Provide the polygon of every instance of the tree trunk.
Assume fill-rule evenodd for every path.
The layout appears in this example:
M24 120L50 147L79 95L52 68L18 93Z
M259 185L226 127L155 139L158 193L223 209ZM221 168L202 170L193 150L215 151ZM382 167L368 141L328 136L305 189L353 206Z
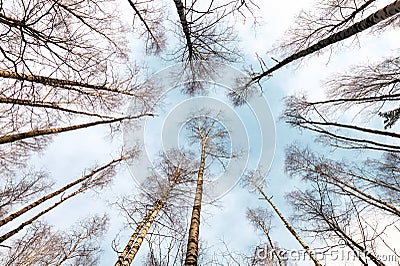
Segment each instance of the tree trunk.
M106 119L112 119L113 117L102 115L95 113L91 113L67 108L59 106L58 103L40 101L32 100L20 99L4 97L0 97L0 103L10 104L15 105L19 105L32 107L45 108L57 110L64 112L76 114L80 115L93 116Z
M285 225L285 226L296 239L298 242L304 249L308 254L316 266L321 266L321 264L318 260L314 255L313 252L308 245L304 242L300 236L293 227L287 220L279 210L266 195L262 189L256 184L254 184L259 192L274 210L281 220Z
M82 187L81 188L68 195L67 196L62 198L57 202L48 208L40 212L36 215L30 219L24 222L19 226L15 229L1 236L0 237L0 243L1 243L6 240L20 231L26 226L31 224L36 220L65 201L70 198L71 198L84 191L85 189L86 188Z
M180 177L180 169L178 165L174 174L173 180L165 194L161 196L161 199L157 201L155 205L146 215L142 220L133 233L123 251L119 256L115 266L130 265L132 262L151 226L158 214L160 210L161 210L168 199L170 193L176 184L176 183ZM143 227L143 230L138 238L139 233Z
M97 85L81 82L69 80L65 80L43 76L26 74L22 73L18 73L5 70L0 70L0 78L4 78L13 79L21 81L26 81L34 83L39 83L48 86L50 86L72 90L76 90L78 88L86 88L101 91L105 91L123 94L131 96L136 96L133 94L128 92L113 88L108 87L104 85ZM76 87L76 89L72 88Z
M124 260L122 265L127 266L129 266L132 262L136 255L141 245L151 226L158 214L164 205L166 201L164 200L165 201L160 201L156 206L154 210L151 214L138 238L136 239L135 243Z
M34 130L26 132L9 135L4 136L0 137L0 144L10 143L21 140L29 138L37 137L42 136L54 134L86 128L92 127L98 125L105 124L109 124L119 122L130 119L134 119L139 118L145 116L153 116L150 114L141 114L141 115L125 117L118 118L106 120L97 121L84 124L75 125L71 126L56 128L38 130Z
M198 173L198 177L196 189L196 193L192 213L189 234L185 264L187 266L197 266L198 254L199 231L200 223L200 217L201 205L203 189L203 178L205 166L205 151L206 141L203 139L202 141L200 165Z
M88 179L97 173L106 169L112 165L121 161L125 159L126 158L119 158L121 159L114 160L109 163L90 172L89 174L82 177L68 184L60 189L49 194L45 196L28 205L16 212L1 220L0 221L0 226L2 226L13 220L18 217L35 207L52 198L62 193L68 189Z
M193 47L191 39L189 25L186 16L184 6L181 0L174 0L175 5L178 13L182 28L183 32L185 36L187 49L188 49L188 55L189 61L191 61L193 56Z
M296 60L306 56L322 49L328 46L346 39L371 27L377 24L382 21L387 19L400 12L400 0L398 0L377 11L366 18L356 23L351 26L332 35L320 41L315 44L296 53L286 58L271 68L264 72L255 76L251 79L251 83L256 82L269 75L273 72L290 63Z
M151 215L155 210L157 206L154 206L146 215L142 220L138 226L136 228L134 232L131 236L127 244L122 252L119 256L117 261L115 264L115 266L121 266L125 258L135 242L136 239L140 231L146 223L149 218Z

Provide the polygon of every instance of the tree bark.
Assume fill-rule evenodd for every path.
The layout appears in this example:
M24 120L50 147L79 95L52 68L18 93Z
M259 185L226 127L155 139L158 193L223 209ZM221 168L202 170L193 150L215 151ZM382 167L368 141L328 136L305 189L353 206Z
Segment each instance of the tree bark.
M200 223L200 219L201 205L203 189L203 178L205 166L205 153L206 141L204 138L202 141L200 167L199 167L197 184L196 189L196 193L192 211L188 242L185 263L186 266L197 266L198 254L199 231Z
M73 197L84 191L85 189L86 188L82 187L70 194L65 197L62 198L57 202L48 208L40 212L36 215L30 219L22 223L21 225L5 234L1 236L0 237L0 243L1 243L6 240L20 231L26 226L31 224L36 220L62 203L68 199Z
M188 49L188 55L189 61L191 61L193 56L193 45L191 40L191 36L188 22L186 16L184 6L181 0L174 0L175 5L178 13L182 28L183 32L185 36L187 49Z
M154 207L150 210L142 220L133 233L123 251L119 256L115 266L130 265L135 257L140 247L152 224L157 216L159 212L167 201L171 191L172 191L180 177L180 169L177 165L172 181L167 190L156 203ZM143 231L140 233L141 229Z
M160 201L155 207L154 211L151 214L149 218L146 222L144 226L142 231L136 240L132 248L127 255L122 264L122 265L127 266L131 265L131 264L137 253L141 245L151 226L158 214L164 205L166 201L164 200L165 201Z
M273 72L294 61L301 58L320 50L328 46L346 39L371 27L377 24L382 21L387 19L400 12L400 0L398 0L377 11L366 18L356 23L351 26L332 35L320 41L315 44L296 53L286 58L271 68L266 71L252 77L250 83L257 82L263 78L269 75Z
M88 179L97 173L106 169L112 165L121 161L125 159L123 158L119 158L121 159L114 160L109 163L90 172L89 174L82 177L68 184L60 189L49 194L43 197L28 205L16 212L1 220L0 221L0 226L2 226L13 220L18 217L35 207L52 198L64 192L68 189Z
M37 137L42 136L54 134L86 128L92 127L98 125L105 124L109 124L119 122L130 119L134 119L139 118L145 116L154 116L151 114L140 114L142 115L124 117L106 120L102 120L88 123L70 126L64 127L38 130L34 130L26 132L9 135L4 136L0 137L0 144L10 143L21 140L29 138Z
M69 80L65 80L43 76L35 75L20 73L13 72L5 70L0 70L0 78L4 78L13 79L21 81L26 81L43 84L43 85L74 90L73 88L86 88L101 91L105 91L123 94L131 96L134 96L134 94L114 88L108 87L104 85L97 85L81 82Z
M285 226L298 242L304 249L308 254L316 266L322 266L318 259L314 256L313 252L310 248L304 241L289 222L287 220L279 210L272 202L267 196L261 188L256 184L254 184L259 192L274 210L281 220L285 225Z
M154 206L146 215L142 220L138 226L136 228L134 232L131 236L127 244L124 249L119 256L117 261L115 264L115 266L121 266L124 260L124 259L127 255L135 242L136 239L140 231L146 223L149 218L151 215L155 210L157 206Z

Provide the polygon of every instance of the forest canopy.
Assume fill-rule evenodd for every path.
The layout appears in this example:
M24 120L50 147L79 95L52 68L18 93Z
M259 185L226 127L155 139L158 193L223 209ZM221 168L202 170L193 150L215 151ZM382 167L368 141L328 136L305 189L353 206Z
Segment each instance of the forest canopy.
M400 1L370 0L314 0L294 1L218 0L207 1L153 0L0 0L0 265L292 265L306 263L313 265L347 265L350 261L362 265L397 265L400 260L397 241L400 236L400 63L399 53Z

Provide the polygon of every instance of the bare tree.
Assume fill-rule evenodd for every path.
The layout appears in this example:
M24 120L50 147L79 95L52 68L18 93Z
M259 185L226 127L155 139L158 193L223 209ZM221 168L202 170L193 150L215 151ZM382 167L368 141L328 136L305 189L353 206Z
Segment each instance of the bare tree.
M66 191L76 185L80 184L80 187L66 195L62 194L58 201L57 201L50 206L40 211L35 215L29 219L20 224L19 226L0 236L0 242L4 241L21 231L22 229L31 224L36 220L69 199L74 197L90 189L99 189L103 188L109 184L112 178L115 174L115 164L121 162L125 158L120 158L94 170L90 173L58 190L45 196L34 202L26 206L20 210L12 214L5 218L1 221L3 225L11 221L17 217L30 210L38 206L44 202Z
M156 220L162 210L165 212L160 214L162 215L170 211L167 205L167 210L163 209L166 204L170 204L183 196L179 195L182 191L179 186L191 181L191 175L193 174L192 163L192 159L189 155L175 150L173 150L161 156L161 161L158 167L161 172L161 177L156 173L148 178L145 185L146 189L142 194L139 200L135 195L136 201L134 204L138 208L142 208L145 202L149 202L147 205L149 209L143 218L141 219L123 250L119 255L116 266L123 265L130 265L135 257L150 229L154 222L161 223L160 219ZM132 216L131 211L127 210L122 206L128 204L124 201L121 206L130 217ZM171 228L174 228L173 224L171 224ZM171 215L171 214L168 215L168 219Z
M13 134L11 135L7 135L0 137L0 144L11 143L17 141L36 137L43 136L60 133L74 130L87 128L98 125L105 124L110 124L125 121L123 120L135 119L146 116L154 116L151 114L142 114L144 115L133 116L129 116L108 120L102 120L84 124L81 124L64 127L58 128L54 128L39 130L35 130L27 132Z
M287 57L300 51L332 35L351 26L360 20L365 18L366 13L376 8L375 4L376 0L358 0L354 1L348 0L329 0L327 1L318 1L311 11L306 11L302 10L299 15L295 18L294 23L285 34L284 39L279 42L275 51L280 51L283 56ZM315 53L321 52L320 50Z
M25 4L21 1L14 0L10 5L2 4L0 24L2 28L2 52L3 56L0 75L3 79L2 96L15 100L18 108L18 99L22 102L52 102L54 106L61 105L73 105L88 110L92 108L106 110L118 106L111 102L117 100L118 92L130 91L120 85L126 84L129 88L129 83L123 81L117 73L117 66L127 64L126 53L124 46L123 27L114 8L109 1L89 1L84 4L78 1L71 1L67 3L62 3L58 1L46 1L36 0ZM94 93L99 89L103 89L102 95ZM114 92L106 89L114 86Z
M396 143L400 136L398 133L391 131L374 128L371 126L359 125L353 120L352 124L334 116L331 111L317 108L317 104L310 103L303 97L298 97L292 96L286 98L286 108L282 116L284 121L294 127L298 127L304 129L317 133L317 140L334 147L339 147L345 149L366 149L391 152L399 152L399 147ZM339 116L341 113L335 113Z
M232 151L229 150L229 133L220 122L206 114L207 115L201 114L196 117L191 118L187 123L186 126L189 132L188 139L193 144L195 143L200 146L200 159L197 177L196 191L193 206L189 232L185 265L197 265L198 259L199 233L200 225L200 215L202 203L204 175L207 159L216 159L223 163L223 159L228 159L233 156Z
M400 152L396 140L400 137L396 132L388 130L397 122L399 115L397 103L399 97L399 57L392 57L373 65L355 67L351 70L352 74L337 74L326 82L327 92L327 100L311 102L304 97L297 97L291 96L286 99L286 109L282 118L291 125L313 131L319 134L319 139L333 146L351 149L371 149L392 152ZM378 115L384 118L384 130L365 126L357 119L362 113L370 120ZM346 118L352 121L353 125L343 122ZM386 141L378 138L379 136L386 136ZM351 113L355 114L348 117Z
M24 236L19 239L13 241L11 246L8 252L4 252L0 260L2 264L7 266L18 265L98 265L99 259L99 255L101 251L100 246L100 239L107 229L108 217L104 216L95 216L79 221L77 225L66 231L54 231L52 227L43 222L37 221L27 230Z
M51 199L63 193L69 189L79 184L84 183L90 181L94 176L103 171L108 171L114 168L117 164L126 159L126 158L122 157L112 161L104 165L93 170L88 174L72 182L53 192L44 196L19 210L9 215L0 221L0 226L2 226L18 217L32 209L38 206L46 201Z
M400 216L400 210L398 206L398 196L394 201L390 199L386 201L385 197L380 197L377 192L381 189L384 191L391 191L398 194L399 190L396 185L394 186L390 183L386 183L384 177L373 177L363 176L363 172L358 172L356 168L355 171L344 162L338 162L319 156L307 149L301 149L294 145L288 147L285 164L285 169L290 176L296 177L300 177L306 180L313 181L322 181L335 187L339 190L338 194L343 193L350 195L360 200L366 204L372 206L396 216ZM395 180L397 179L389 174L391 179ZM381 169L384 174L386 170ZM377 171L369 170L373 173Z
M14 176L9 174L5 174L1 176L0 197L0 218L2 218L9 213L12 208L17 204L26 203L49 189L54 184L49 179L47 173L43 171L36 171L30 170L28 171L23 171L19 174L22 176Z
M395 205L400 206L400 195L399 182L400 184L399 176L400 168L399 170L400 160L400 156L396 153L384 153L380 159L369 159L364 162L358 169L358 177L362 180L369 182L371 184L375 184L378 188L376 192L380 197L391 203Z
M174 0L175 5L179 18L179 22L181 30L180 39L183 43L179 49L175 52L177 58L181 58L181 61L189 63L195 60L216 60L226 62L230 62L234 61L239 53L236 47L236 36L233 26L229 23L228 19L234 17L239 14L245 18L248 16L254 16L254 12L258 7L252 0L248 1L228 1L220 3L217 1L210 1L204 4L196 0L182 2L181 0Z
M361 222L360 214L356 206L343 206L339 202L334 200L335 196L324 182L313 182L315 189L311 191L309 190L304 192L300 191L295 191L288 194L288 199L296 211L292 218L299 223L304 224L304 231L310 234L324 239L330 248L334 247L338 244L331 244L335 239L339 239L338 243L342 242L353 251L355 255L363 265L368 265L367 258L371 259L376 265L385 265L377 256L369 251L366 247L373 245L377 237L376 235L368 236L364 231L365 225L360 224L360 234L365 236L358 241L351 224L355 216ZM368 249L373 250L371 247Z
M310 130L318 134L318 140L333 146L348 149L366 149L391 152L399 152L399 146L396 140L400 137L396 132L388 130L396 123L398 116L398 109L397 105L399 81L399 57L391 57L377 64L354 67L351 74L337 74L326 82L327 92L327 100L311 102L304 97L289 96L286 100L286 109L281 117L292 126ZM384 117L384 130L375 127L362 125L366 123L357 119L362 113L370 120L378 115ZM346 123L345 119L352 120L352 124Z
M165 49L167 43L166 36L167 29L165 25L166 16L165 7L162 3L154 3L154 1L149 1L128 0L129 4L132 9L134 14L133 25L133 29L138 33L140 37L145 37L145 49L147 53L154 54L158 54Z
M364 12L367 7L371 5L373 1L329 1L324 3L328 8L323 11L328 13L328 16L320 16L324 19L317 19L313 18L308 14L304 14L298 18L298 24L302 27L300 31L293 29L294 36L292 40L290 37L288 42L284 42L281 46L284 50L292 51L286 57L271 68L267 68L261 59L262 72L257 73L253 73L250 81L243 86L247 88L250 84L257 83L262 79L269 76L275 71L294 61L305 57L311 54L318 52L327 47L351 37L372 27L393 17L397 18L400 11L400 2L396 1L375 12L353 24L349 25L353 20ZM351 12L342 12L348 8ZM339 21L334 17L340 15ZM350 7L345 6L351 2ZM305 31L303 26L306 25Z
M297 221L303 225L302 230L311 234L325 239L329 248L335 247L336 243L332 243L332 239L338 239L353 251L363 265L368 265L366 260L369 259L377 265L385 265L376 254L376 245L386 243L385 232L390 225L390 220L398 221L400 215L398 206L399 202L396 172L398 168L396 162L398 155L387 153L382 160L369 160L355 164L350 164L343 161L339 162L311 152L309 149L301 149L294 145L288 148L285 165L286 171L290 176L301 178L310 185L310 189L303 191L294 191L288 195L288 199L294 207L296 212L294 216ZM375 228L370 225L371 215L374 211L387 218L385 222L381 220L382 229Z
M263 261L268 265L274 265L276 264L282 266L283 264L282 259L278 253L277 249L270 235L271 225L272 213L269 213L267 210L259 208L255 209L250 209L250 207L247 211L247 218L252 224L256 230L261 230L266 238L268 242L269 250L273 251L271 253L266 250L263 252L268 252L265 257L267 261ZM271 257L272 253L275 257ZM275 259L276 256L276 261Z
M268 197L265 193L260 182L263 178L262 177L262 173L252 171L247 174L242 184L246 187L254 187L268 203L282 222L283 222L285 226L292 235L307 253L315 265L318 266L322 265L317 258L309 246L301 237L293 226L280 211L277 207L272 201L272 197Z
M12 0L0 5L0 52L2 56L0 60L0 110L2 122L0 129L0 133L4 138L0 150L0 163L11 171L13 166L23 165L30 153L44 148L51 138L43 136L56 131L62 132L127 119L123 114L124 104L133 99L139 99L146 101L152 97L149 88L139 87L137 78L139 67L131 64L126 47L126 29L112 1L70 1L66 2L37 0L29 1ZM18 136L26 136L38 138L8 144L10 139L21 140ZM143 110L138 110L138 116L147 112ZM73 123L78 119L80 124Z

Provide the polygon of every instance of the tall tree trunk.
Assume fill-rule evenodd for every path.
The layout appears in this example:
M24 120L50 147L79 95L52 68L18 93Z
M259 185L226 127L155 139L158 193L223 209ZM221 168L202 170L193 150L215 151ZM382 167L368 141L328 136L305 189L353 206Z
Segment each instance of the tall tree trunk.
M140 223L136 228L134 232L131 236L127 244L124 249L119 256L117 261L115 264L115 266L121 266L125 258L134 244L136 240L139 233L142 229L150 217L157 207L157 205L155 205L145 216Z
M34 130L26 132L9 135L4 136L0 137L0 144L10 143L21 140L29 138L37 137L42 136L54 134L86 128L92 127L98 125L105 124L109 124L119 122L130 119L135 119L146 116L153 116L150 114L140 114L142 115L124 117L106 120L102 120L88 123L75 125L71 126L56 128L38 130Z
M185 36L187 49L188 49L188 58L190 62L193 58L193 45L191 40L191 36L188 22L186 17L185 10L184 6L181 0L174 0L174 1L181 24L183 32Z
M180 177L180 168L181 167L177 166L172 181L167 190L156 203L154 207L150 210L142 220L133 233L123 251L119 256L115 266L130 265L132 262L151 226L158 214L161 209L162 209L175 185ZM138 238L139 232L140 236ZM140 234L141 229L142 231Z
M328 46L346 39L371 27L377 24L382 21L387 19L400 12L400 0L398 0L377 11L366 18L356 23L351 26L336 33L320 41L315 44L296 53L286 58L271 68L267 70L260 74L256 75L251 79L251 83L260 81L262 78L267 76L278 69L296 60L306 56L322 49Z
M24 207L18 211L1 220L0 221L0 226L4 225L25 213L33 208L54 197L64 192L68 189L88 179L97 173L106 169L114 164L115 164L125 159L126 158L121 157L120 159L114 160L107 164L92 171L88 174L68 184L60 189L49 194Z
M321 266L321 264L317 258L315 256L310 248L304 241L296 231L294 228L287 220L279 210L267 196L261 188L256 184L254 184L254 185L260 193L273 209L278 216L285 225L285 226L298 242L304 249L308 254L309 256L316 266Z
M134 94L114 88L108 87L104 85L95 85L77 81L67 80L60 79L43 76L35 75L20 73L13 72L5 70L0 70L0 78L4 78L13 79L21 81L26 81L34 83L39 83L44 85L67 89L72 90L78 90L78 88L86 88L101 91L105 91L123 94L131 96L135 96Z
M141 245L151 226L158 214L164 205L166 201L165 200L163 201L159 201L156 206L156 207L145 224L142 231L136 240L132 248L124 260L122 265L127 266L131 265L131 264L137 253Z
M56 207L70 198L71 198L86 190L86 187L82 187L70 194L65 197L62 197L59 201L55 203L51 206L44 210L40 212L36 215L30 219L22 223L21 225L5 234L1 236L0 237L0 243L1 243L6 240L20 231L26 226L31 224L40 217Z
M190 226L185 264L187 266L197 266L198 254L199 231L200 223L200 219L201 205L203 190L203 178L205 166L205 153L206 141L207 140L203 139L201 149L201 156L200 165L198 173L198 178L197 182L196 191L191 218L191 222Z
M57 110L64 112L76 114L81 115L92 116L101 118L106 119L111 119L114 117L102 115L96 113L92 113L71 109L60 106L58 103L52 102L48 102L32 100L21 99L4 97L0 97L0 103L10 104L15 105L19 105L32 107L45 108Z

